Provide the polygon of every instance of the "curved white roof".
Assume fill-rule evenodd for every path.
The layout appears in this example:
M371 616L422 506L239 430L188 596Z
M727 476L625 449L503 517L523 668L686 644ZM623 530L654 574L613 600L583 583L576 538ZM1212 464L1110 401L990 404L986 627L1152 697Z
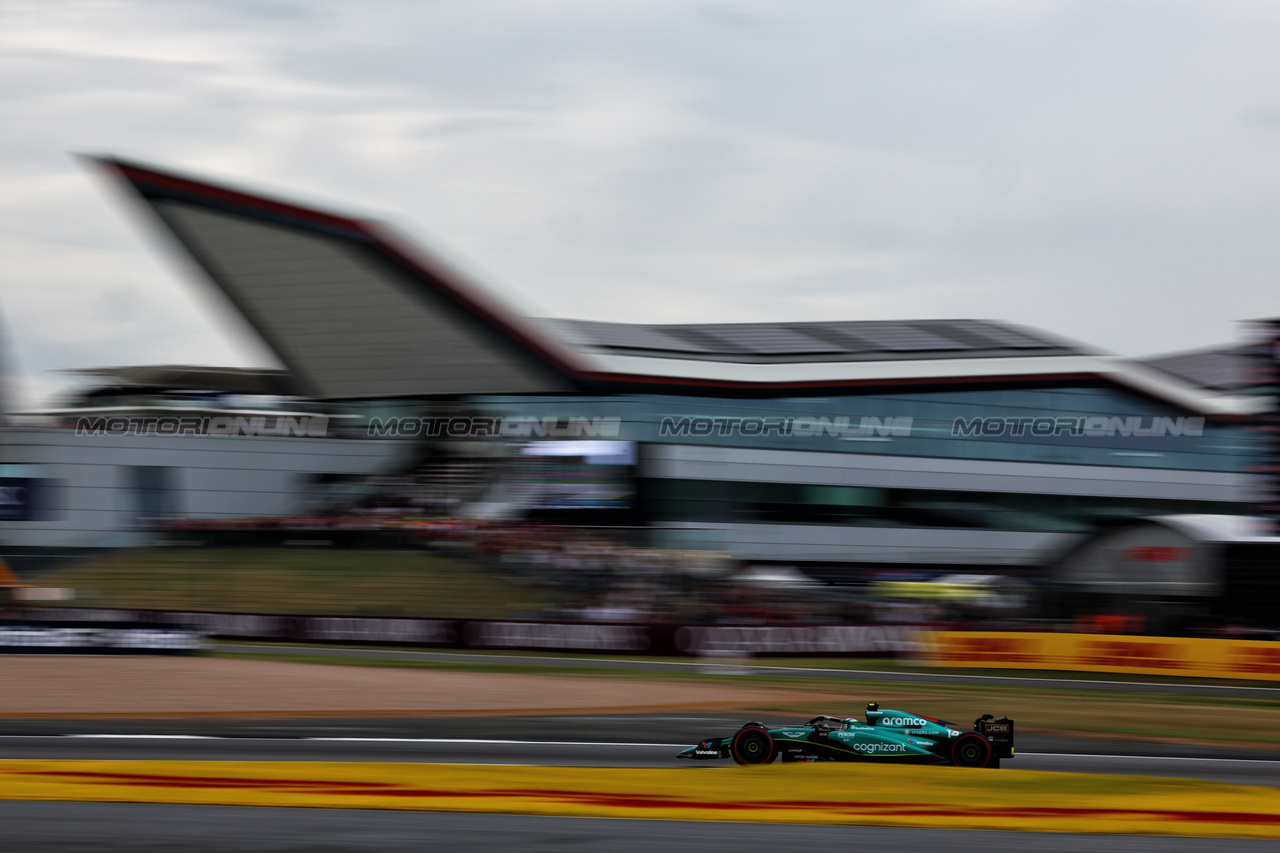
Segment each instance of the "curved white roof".
M644 326L580 321L535 321L517 314L451 269L376 223L316 210L110 158L98 161L131 187L288 368L299 393L322 398L346 398L673 389L686 393L758 392L793 393L883 386L1105 381L1163 401L1179 409L1209 416L1242 417L1264 410L1261 399L1203 388L1160 369L1093 351L1037 331L992 321L946 320Z

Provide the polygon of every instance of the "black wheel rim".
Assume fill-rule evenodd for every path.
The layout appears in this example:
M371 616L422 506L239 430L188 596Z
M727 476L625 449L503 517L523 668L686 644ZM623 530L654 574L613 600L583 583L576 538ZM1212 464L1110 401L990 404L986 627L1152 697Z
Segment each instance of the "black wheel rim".
M956 763L965 766L980 766L986 763L988 752L984 749L985 745L972 737L957 745L956 754Z
M767 760L769 749L768 739L757 731L742 736L739 743L743 761L747 763L762 763Z

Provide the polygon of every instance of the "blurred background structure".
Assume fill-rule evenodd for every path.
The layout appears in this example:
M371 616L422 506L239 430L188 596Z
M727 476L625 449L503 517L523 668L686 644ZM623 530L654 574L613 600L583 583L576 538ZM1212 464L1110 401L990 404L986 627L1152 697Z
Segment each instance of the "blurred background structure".
M437 260L378 225L118 160L101 160L286 365L281 371L142 366L82 369L83 390L54 409L10 416L0 438L0 540L5 560L52 585L90 583L96 605L253 609L256 600L202 575L194 555L251 549L261 572L288 574L263 552L303 548L315 565L319 548L432 552L505 579L512 606L413 593L398 565L377 601L313 602L308 582L262 591L273 612L323 608L443 617L462 600L491 615L557 615L592 621L658 620L1051 623L1119 632L1271 632L1280 626L1270 607L1279 542L1264 517L1274 503L1272 346L1250 343L1142 360L1119 358L1041 331L988 320L828 321L797 323L638 325L522 317ZM123 595L110 579L143 564L170 567ZM373 574L381 558L344 558ZM187 589L167 599L154 577Z

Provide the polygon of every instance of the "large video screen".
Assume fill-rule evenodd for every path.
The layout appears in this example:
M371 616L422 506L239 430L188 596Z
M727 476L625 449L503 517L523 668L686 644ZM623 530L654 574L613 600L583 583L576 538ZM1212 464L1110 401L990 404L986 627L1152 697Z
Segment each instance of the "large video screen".
M519 447L514 480L515 500L528 508L540 510L553 509L575 510L588 509L632 509L635 503L635 486L634 473L637 451L635 442L587 440L560 441L548 440L527 443Z

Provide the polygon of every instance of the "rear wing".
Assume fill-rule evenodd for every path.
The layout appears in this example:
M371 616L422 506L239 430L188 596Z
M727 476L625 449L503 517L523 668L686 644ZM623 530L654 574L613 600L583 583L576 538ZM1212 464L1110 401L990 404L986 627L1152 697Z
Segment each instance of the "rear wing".
M1006 717L995 719L991 714L985 714L974 722L974 731L985 737L991 745L993 758L1014 758L1014 721Z

